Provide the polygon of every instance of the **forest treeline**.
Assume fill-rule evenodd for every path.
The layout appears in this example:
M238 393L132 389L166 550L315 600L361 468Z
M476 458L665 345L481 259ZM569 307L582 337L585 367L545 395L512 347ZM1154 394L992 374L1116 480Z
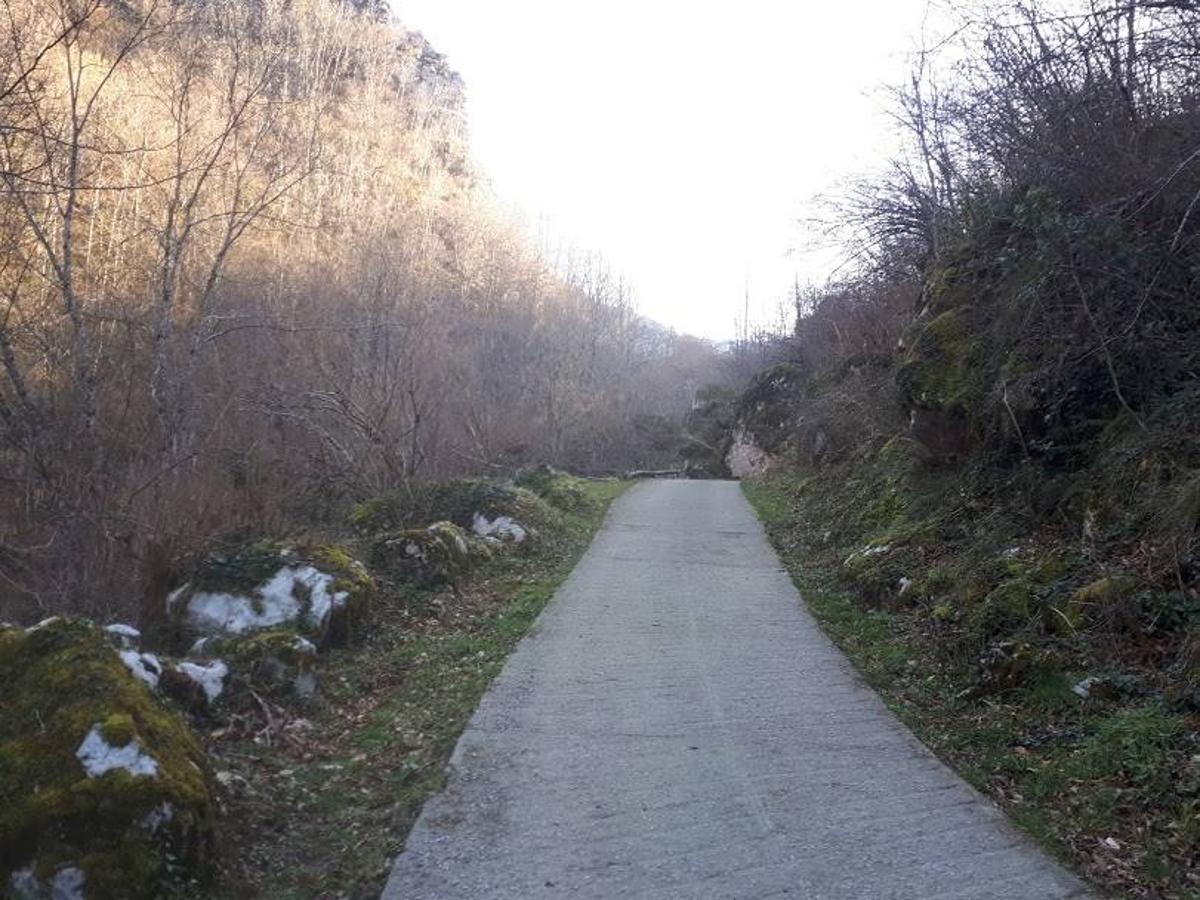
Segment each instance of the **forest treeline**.
M796 332L779 348L787 360L764 371L740 399L716 392L692 414L691 427L710 446L725 434L723 461L741 473L770 472L749 489L815 612L870 679L933 747L1012 813L1016 821L1099 883L1127 897L1191 897L1200 881L1200 819L1195 766L1200 705L1200 123L1200 8L1189 0L1109 3L1031 2L959 5L946 34L915 54L909 77L891 97L905 147L884 171L851 183L833 205L833 226L853 255L836 280L799 297Z
M552 266L498 209L470 156L461 80L426 40L392 19L385 6L322 0L4 0L0 34L0 596L0 614L26 621L63 609L98 615L137 601L138 579L219 537L339 520L351 501L453 474L509 474L521 465L549 463L582 471L605 471L669 461L695 386L723 377L712 345L672 333L638 316L623 283L585 253Z

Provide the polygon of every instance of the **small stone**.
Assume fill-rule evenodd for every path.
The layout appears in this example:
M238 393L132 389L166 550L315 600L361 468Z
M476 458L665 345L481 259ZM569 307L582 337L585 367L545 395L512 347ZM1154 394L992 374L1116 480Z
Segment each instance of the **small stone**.
M1072 692L1083 699L1088 699L1091 693L1092 688L1103 680L1100 676L1088 676L1072 687Z

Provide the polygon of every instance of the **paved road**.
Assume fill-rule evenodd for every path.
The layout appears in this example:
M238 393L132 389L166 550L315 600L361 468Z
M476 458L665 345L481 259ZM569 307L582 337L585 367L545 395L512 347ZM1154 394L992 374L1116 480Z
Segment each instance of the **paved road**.
M1018 834L999 812L930 755L881 704L810 618L735 482L660 481L641 484L617 502L591 548L497 679L457 746L447 789L428 802L386 887L385 900L460 900L776 898L1061 898L1086 896L1080 884Z

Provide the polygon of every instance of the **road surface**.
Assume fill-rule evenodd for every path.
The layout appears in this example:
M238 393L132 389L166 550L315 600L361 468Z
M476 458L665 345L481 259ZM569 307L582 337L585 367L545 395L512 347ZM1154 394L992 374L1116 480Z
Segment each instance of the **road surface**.
M428 801L387 884L385 900L460 900L777 898L1015 898L1086 897L1082 885L1015 830L1002 814L931 755L879 701L808 615L736 482L658 481L641 483L616 503L589 551L496 680L455 749L447 789Z

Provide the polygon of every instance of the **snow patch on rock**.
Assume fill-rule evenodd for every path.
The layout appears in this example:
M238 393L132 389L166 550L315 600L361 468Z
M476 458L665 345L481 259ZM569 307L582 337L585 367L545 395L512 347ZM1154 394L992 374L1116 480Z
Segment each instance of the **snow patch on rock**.
M270 578L258 586L248 595L219 592L197 592L188 599L186 613L189 624L199 632L213 634L240 634L295 621L303 615L313 628L323 627L334 609L340 609L348 602L349 592L333 591L334 577L310 565L283 566ZM184 587L168 598L168 605L174 605ZM299 596L308 596L308 609L304 610Z
M43 895L42 885L35 875L31 866L12 872L9 881L10 890L13 896L19 900L35 900Z
M51 884L51 900L84 900L84 893L85 875L81 869L74 867L67 867L57 871Z
M156 760L141 751L136 742L132 741L123 747L114 747L107 742L101 733L101 726L98 724L93 727L77 750L76 755L90 777L98 777L114 769L124 769L134 776L156 776L158 768Z
M141 640L141 632L137 629L129 625L120 623L115 623L104 626L103 630L109 636L115 639L121 645L127 648L135 648Z
M502 541L509 540L515 543L522 543L527 537L527 532L525 528L508 516L499 516L491 521L481 513L475 513L472 525L472 529L476 535L485 538L494 538Z
M85 873L75 866L68 866L58 870L51 881L48 893L46 885L36 876L32 867L28 867L12 872L9 881L11 895L20 900L44 900L48 895L51 900L84 900Z
M203 690L209 704L213 703L224 691L225 681L229 674L228 666L222 660L215 660L205 665L189 662L179 662L176 669Z
M140 653L134 650L123 650L118 652L122 661L134 676L145 683L154 691L158 688L159 680L163 670L161 662L153 653Z

